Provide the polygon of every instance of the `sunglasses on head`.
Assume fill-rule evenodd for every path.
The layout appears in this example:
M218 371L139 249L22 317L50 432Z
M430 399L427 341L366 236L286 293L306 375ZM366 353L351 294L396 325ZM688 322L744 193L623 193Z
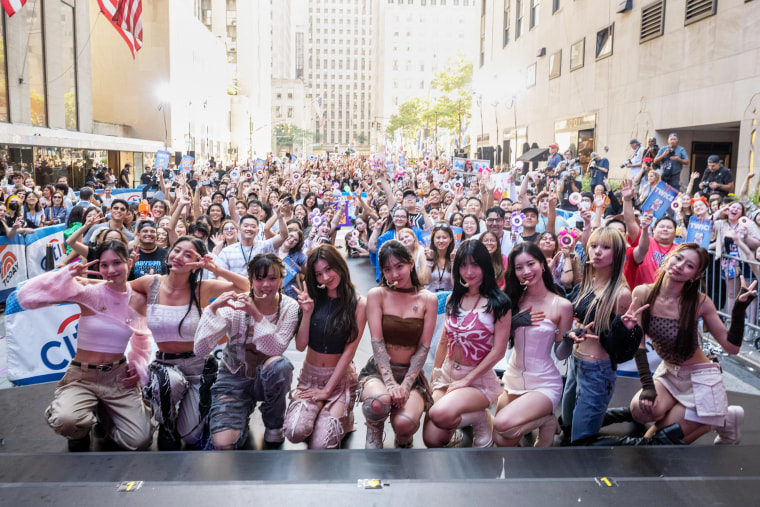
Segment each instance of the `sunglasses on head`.
M434 230L443 229L449 229L451 225L446 222L438 222L436 223L435 223L433 228Z

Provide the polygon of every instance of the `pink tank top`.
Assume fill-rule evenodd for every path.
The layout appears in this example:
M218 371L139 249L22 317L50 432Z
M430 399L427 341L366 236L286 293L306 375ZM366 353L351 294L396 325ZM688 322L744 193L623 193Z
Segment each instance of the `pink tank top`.
M448 339L448 357L452 357L455 349L461 350L462 358L471 364L478 364L492 350L494 330L493 315L488 312L482 306L467 312L460 309L457 316L446 316L445 327Z
M124 353L132 333L127 317L131 291L131 287L124 293L107 288L103 292L104 307L96 309L104 313L80 317L77 333L77 347L85 350L98 352L119 354Z

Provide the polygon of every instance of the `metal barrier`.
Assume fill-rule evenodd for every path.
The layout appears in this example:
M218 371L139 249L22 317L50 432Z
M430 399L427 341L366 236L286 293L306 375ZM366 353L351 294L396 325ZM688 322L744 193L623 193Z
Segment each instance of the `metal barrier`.
M719 314L727 323L730 319L731 311L733 307L733 302L738 295L741 286L740 275L744 275L746 282L749 286L754 279L760 279L760 262L753 260L744 260L724 253L718 259L713 251L709 251L711 259L705 274L706 293L713 302ZM745 318L745 331L744 342L750 342L755 349L760 351L760 311L758 311L758 299L748 308Z

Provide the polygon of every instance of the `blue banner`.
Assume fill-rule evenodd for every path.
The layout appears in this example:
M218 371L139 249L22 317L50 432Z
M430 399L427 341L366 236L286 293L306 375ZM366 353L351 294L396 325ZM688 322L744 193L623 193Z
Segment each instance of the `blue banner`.
M698 244L705 249L708 250L712 231L713 223L710 219L705 219L692 216L689 221L686 240L688 242L693 242Z

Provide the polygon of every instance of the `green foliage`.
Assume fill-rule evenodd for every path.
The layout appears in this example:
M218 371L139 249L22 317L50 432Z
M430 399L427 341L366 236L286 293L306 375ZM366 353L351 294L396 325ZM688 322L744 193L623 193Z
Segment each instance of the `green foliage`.
M315 133L306 129L302 129L295 125L283 123L275 126L275 132L276 144L278 147L283 146L291 146L300 144L305 141L308 141L316 137Z
M434 97L416 97L409 99L400 105L397 114L392 115L385 131L391 137L397 129L402 129L405 136L410 137L416 137L420 127L431 128L435 126L437 113L437 122L439 129L449 130L458 133L461 128L469 123L472 103L472 95L471 90L473 69L472 63L463 54L449 60L443 71L437 73L432 81L433 88L436 92Z

